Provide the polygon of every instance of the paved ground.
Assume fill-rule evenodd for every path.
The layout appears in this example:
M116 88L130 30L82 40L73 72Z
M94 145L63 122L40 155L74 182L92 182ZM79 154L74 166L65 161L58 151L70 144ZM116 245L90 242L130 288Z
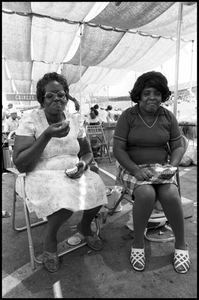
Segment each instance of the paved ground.
M172 265L172 258L174 247L173 242L163 243L157 243L146 241L146 268L144 272L137 272L132 269L129 260L130 245L132 238L132 233L126 226L130 205L124 201L122 211L109 216L101 231L104 242L103 250L98 252L92 251L86 246L63 256L60 271L55 274L50 274L40 264L33 272L31 268L28 248L27 233L14 231L12 227L12 217L2 219L2 298L9 298L122 298L197 298L197 208L196 189L197 167L193 165L185 168L181 168L181 188L182 196L194 201L194 216L185 219L186 233L186 239L190 249L191 269L186 275L181 275L175 272ZM2 173L2 209L12 211L13 175L8 173ZM114 185L116 172L115 167L115 162L110 163L104 160L99 166L101 170L100 174L106 185ZM72 226L76 224L81 217L81 213L77 213L61 227L58 237L59 242L71 234ZM37 254L42 254L43 240L45 234L46 224L32 229ZM21 201L17 201L17 224L20 226L24 224L24 216Z

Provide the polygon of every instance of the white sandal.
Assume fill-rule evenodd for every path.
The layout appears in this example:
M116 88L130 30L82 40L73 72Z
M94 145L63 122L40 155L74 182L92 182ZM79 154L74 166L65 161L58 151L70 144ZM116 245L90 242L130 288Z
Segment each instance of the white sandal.
M143 271L145 267L145 254L144 249L137 248L133 248L131 245L131 248L130 261L133 268L138 271Z
M175 249L174 258L173 262L175 271L179 273L183 274L187 273L190 267L190 261L189 254L188 250L185 250Z

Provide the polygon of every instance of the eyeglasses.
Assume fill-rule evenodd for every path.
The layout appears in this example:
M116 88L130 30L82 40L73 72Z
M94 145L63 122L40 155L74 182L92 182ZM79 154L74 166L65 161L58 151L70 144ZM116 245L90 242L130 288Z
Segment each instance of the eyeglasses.
M47 99L52 101L53 100L57 97L62 100L66 95L67 94L63 91L58 91L57 93L49 92L45 92L47 93L43 96L47 98Z

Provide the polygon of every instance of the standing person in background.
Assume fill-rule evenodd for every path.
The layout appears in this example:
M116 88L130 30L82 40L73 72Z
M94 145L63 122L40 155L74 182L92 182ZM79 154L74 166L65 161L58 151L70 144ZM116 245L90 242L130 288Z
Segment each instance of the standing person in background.
M99 112L99 116L103 123L107 123L107 116L108 114L106 109L101 107L100 106Z
M107 121L108 123L112 123L115 122L114 115L112 111L112 106L110 105L108 105L106 110L107 112Z
M10 116L11 115L11 111L16 110L17 112L17 118L20 119L21 117L21 112L18 110L16 108L12 103L8 103L8 105L5 111L7 120Z
M7 117L9 118L5 120L4 126L4 130L5 132L9 132L13 131L17 129L19 125L19 120L17 116L17 110L16 108L12 108L11 110L10 108L10 117Z
M4 128L6 119L6 113L3 109L3 104L2 106L2 132L4 132Z
M99 106L100 105L96 104L92 107L99 112Z
M12 103L8 103L7 108L5 110L6 118L9 118L10 116L10 111L13 107L13 104Z
M185 241L184 222L184 218L182 205L176 180L174 176L180 162L184 153L179 126L176 117L167 109L160 105L169 99L170 93L167 80L165 76L159 72L152 71L143 74L139 77L130 93L131 100L137 104L125 110L121 115L117 122L114 137L113 149L115 157L119 163L119 177L124 186L128 187L134 196L133 212L134 238L131 247L130 261L133 268L138 271L144 270L145 266L144 231L155 204L158 199L161 204L166 217L171 225L175 238L175 247L173 260L173 264L175 271L181 274L187 273L190 267L190 261L188 247ZM161 169L168 169L173 171L161 178L157 178L156 171L157 165Z

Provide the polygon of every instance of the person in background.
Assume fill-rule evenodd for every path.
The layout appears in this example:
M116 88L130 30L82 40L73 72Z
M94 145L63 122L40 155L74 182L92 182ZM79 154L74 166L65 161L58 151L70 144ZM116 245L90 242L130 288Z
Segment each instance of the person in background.
M101 119L100 121L98 110L94 109L96 108L91 107L88 121L88 124L93 125L97 125L101 124Z
M107 121L108 123L112 123L115 122L114 115L112 111L112 106L110 105L108 105L106 109L107 113Z
M21 117L21 112L17 109L16 108L12 103L8 103L8 105L5 111L6 116L7 120L10 116L12 110L16 110L17 112L17 118L20 119Z
M92 107L99 112L99 106L100 105L96 104Z
M131 100L137 104L125 110L121 115L117 122L114 135L113 152L119 164L119 177L123 185L130 189L134 198L133 211L134 239L131 246L130 262L133 268L138 271L144 270L145 266L144 232L155 204L158 199L173 231L175 238L175 248L173 260L174 270L181 274L187 273L190 267L190 261L188 247L185 241L185 235L183 209L176 180L174 175L181 160L184 153L179 125L175 116L167 109L160 105L169 99L170 93L166 77L160 72L151 71L143 74L136 81L133 88L130 93ZM157 179L156 167L162 169L175 170Z
M12 103L8 103L7 108L5 110L6 118L9 118L10 116L10 111L13 107L13 104Z
M14 163L19 172L26 172L25 185L28 202L27 203L30 212L34 211L39 218L47 217L48 221L46 235L44 243L43 260L45 268L52 273L58 271L60 263L57 251L57 233L62 224L71 217L74 212L79 211L83 211L82 217L81 221L77 224L77 230L84 236L88 246L94 250L101 250L103 245L101 240L97 233L92 231L91 226L91 222L104 204L107 204L106 188L102 180L98 174L90 170L90 165L93 159L91 147L84 131L80 127L79 114L72 114L67 112L65 108L68 102L69 87L66 78L62 75L53 72L45 74L38 82L36 88L37 99L42 108L35 109L27 115L23 115L16 133L13 156ZM22 196L20 182L20 178L17 176L16 185L16 190L18 194Z
M107 123L107 116L108 114L106 109L101 107L100 106L99 112L99 116L103 123Z
M4 128L6 119L6 113L3 109L3 104L2 106L2 132L4 132Z
M17 110L16 108L12 108L11 110L10 108L10 117L7 117L9 118L5 120L4 125L4 130L5 132L9 132L13 131L17 129L19 125L19 120L17 116Z

